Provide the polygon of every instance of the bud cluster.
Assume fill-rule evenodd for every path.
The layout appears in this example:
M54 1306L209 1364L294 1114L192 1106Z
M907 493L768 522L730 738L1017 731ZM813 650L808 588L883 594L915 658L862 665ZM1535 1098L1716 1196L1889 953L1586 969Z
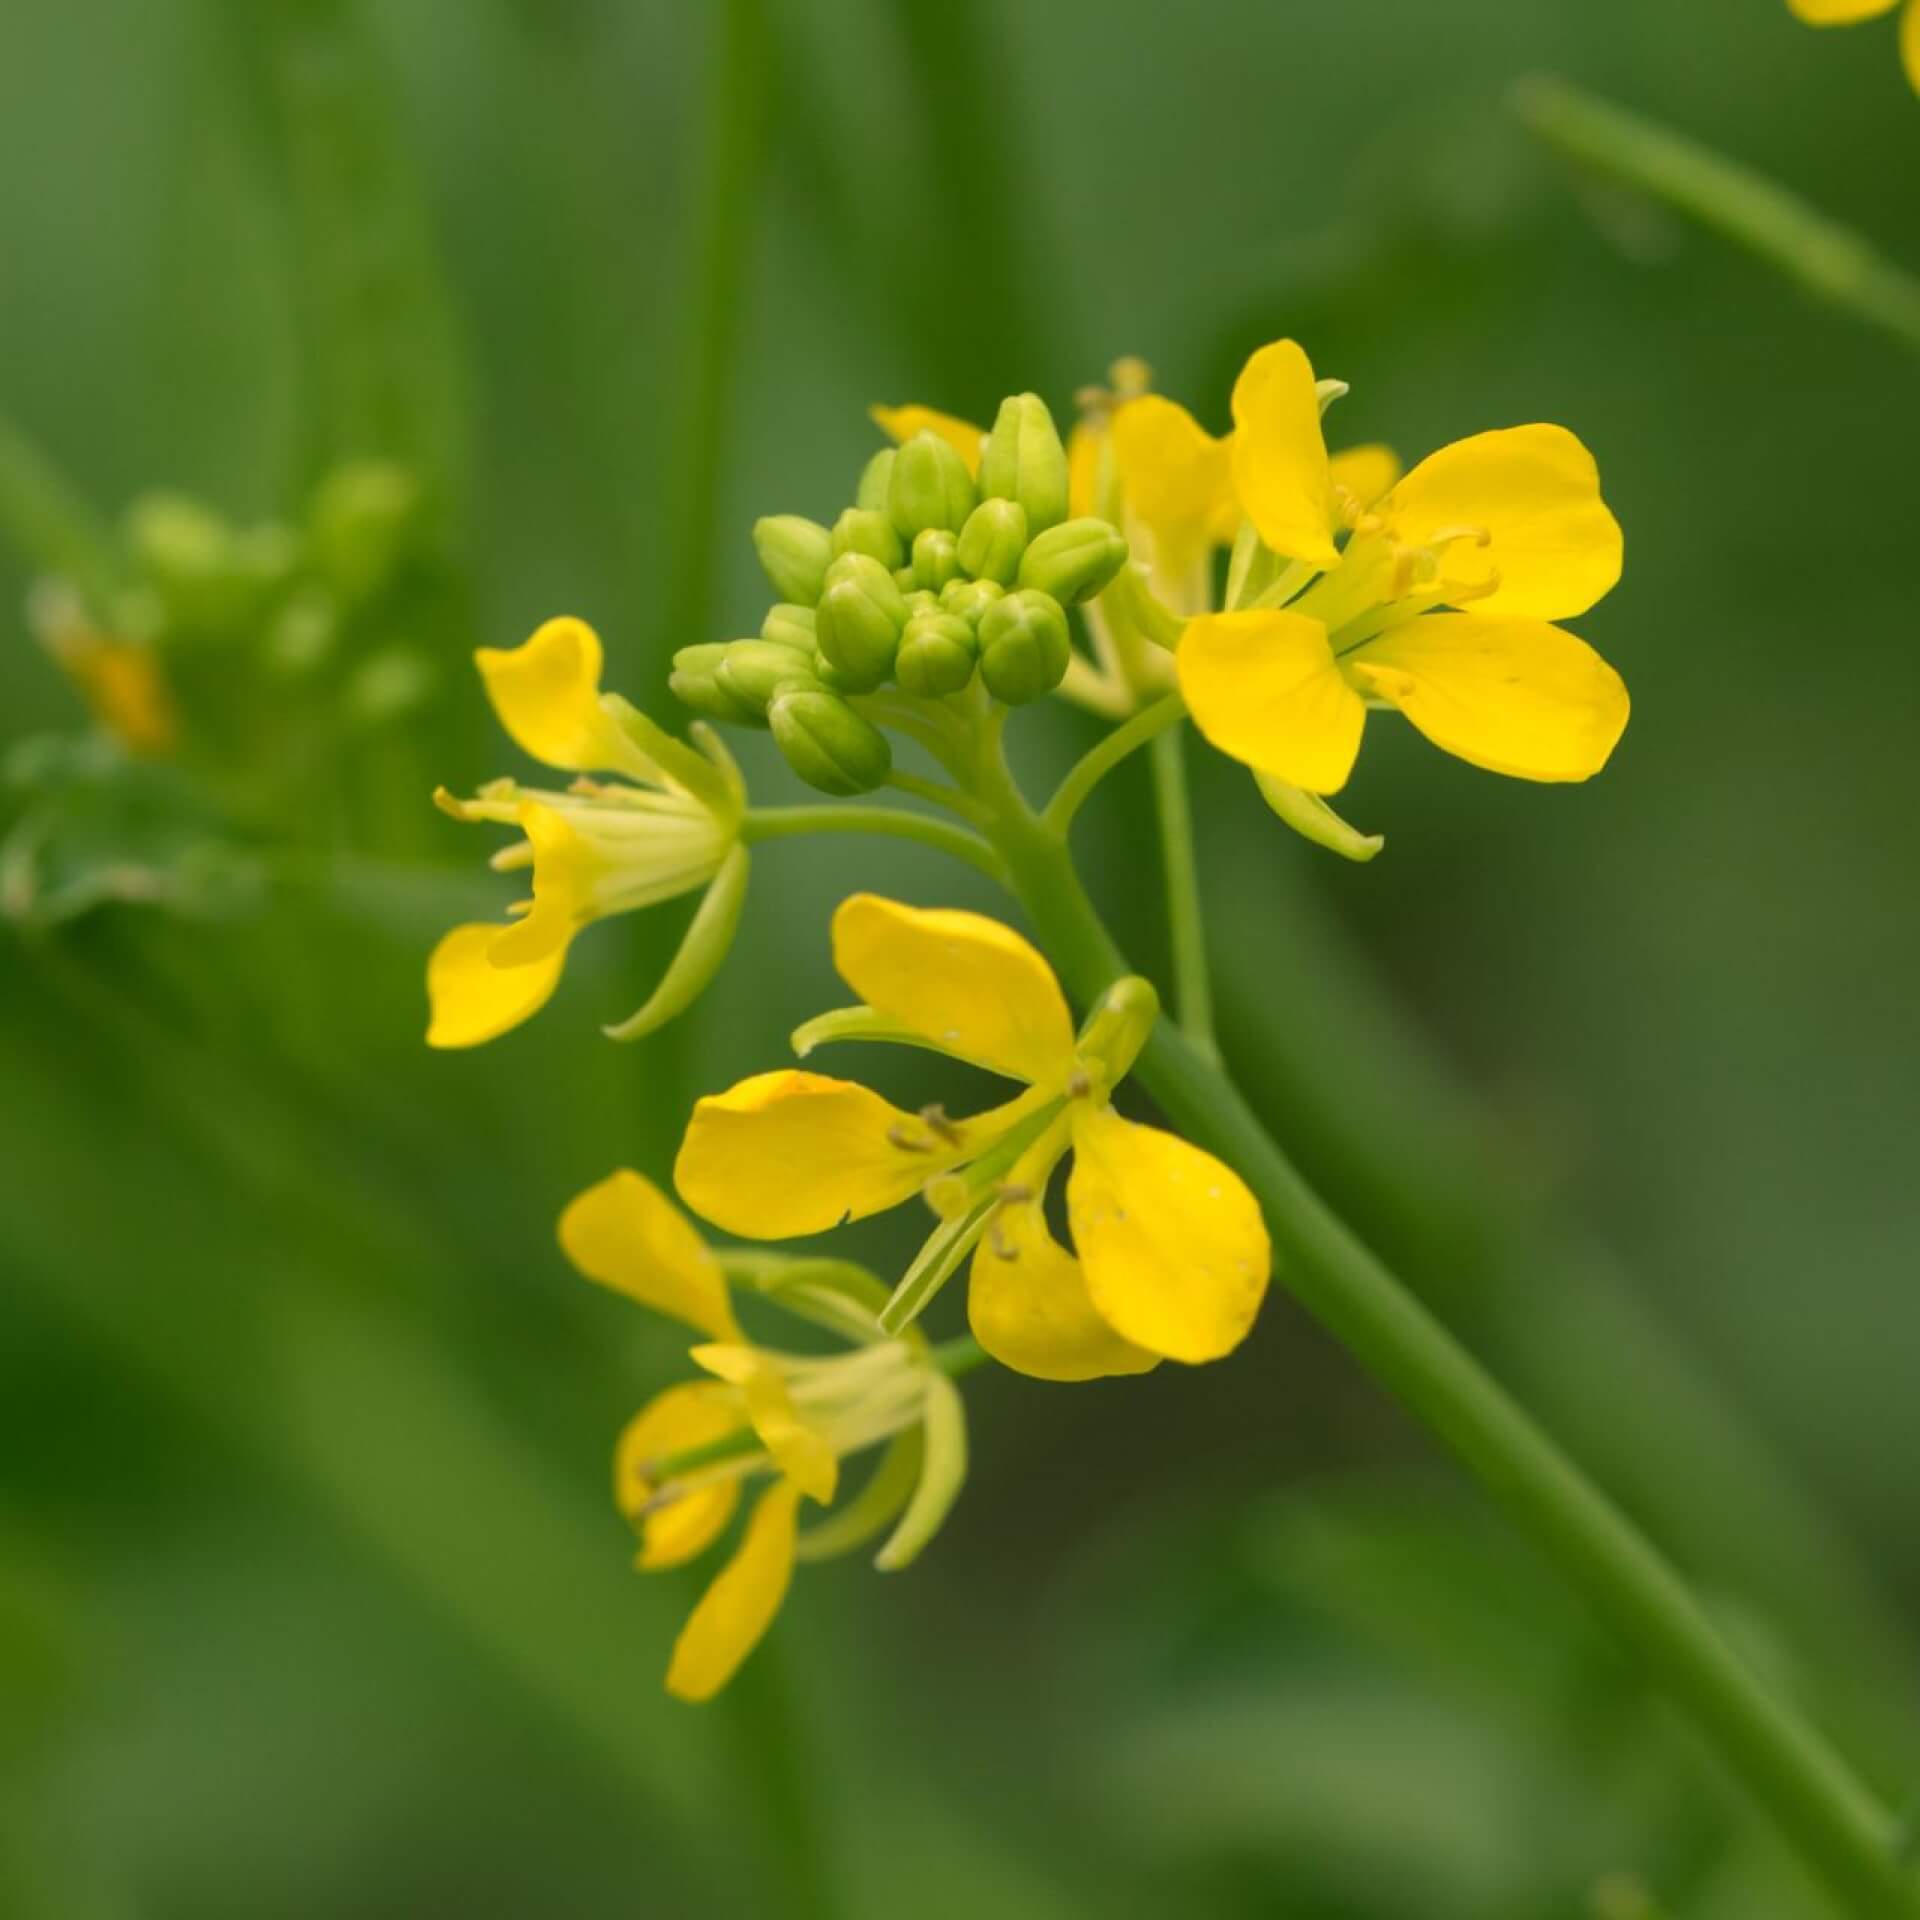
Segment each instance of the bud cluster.
M1127 559L1127 542L1098 517L1068 518L1068 456L1045 402L1031 393L1006 398L982 447L977 476L949 440L929 430L875 455L861 475L854 502L829 526L793 514L762 518L753 529L759 558L779 598L755 638L690 646L676 653L671 687L685 703L713 719L767 727L800 777L829 794L850 795L878 787L892 767L888 739L851 701L891 685L916 698L935 699L964 692L977 674L988 695L1010 706L1040 699L1060 684L1072 655L1065 608L1102 592Z

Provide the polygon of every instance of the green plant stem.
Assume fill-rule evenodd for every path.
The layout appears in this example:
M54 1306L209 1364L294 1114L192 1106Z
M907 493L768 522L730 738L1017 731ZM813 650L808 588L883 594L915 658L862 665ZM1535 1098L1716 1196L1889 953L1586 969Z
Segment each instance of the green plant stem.
M1154 736L1150 752L1166 889L1176 1014L1179 1025L1198 1052L1217 1062L1220 1057L1214 1027L1213 1001L1186 772L1182 729L1176 726Z
M978 834L945 821L901 809L856 805L802 805L748 810L741 822L742 837L749 842L830 832L874 835L919 841L961 860L1002 885L1008 884L1007 868L989 843Z
M1261 1125L1221 1067L1201 1054L1178 1028L1162 1022L1134 1069L1177 1127L1236 1167L1260 1201L1275 1242L1276 1268L1293 1293L1379 1381L1444 1441L1628 1644L1835 1891L1859 1914L1920 1916L1920 1893L1897 1864L1894 1821L1811 1724L1766 1691L1669 1565L1506 1393L1319 1199ZM1130 970L1087 896L1063 838L1030 811L1000 763L982 768L980 789L997 809L992 834L1023 905L1071 994L1087 1004Z
M1867 240L1768 178L1694 141L1550 77L1537 75L1518 83L1512 95L1513 111L1532 133L1567 156L1623 184L1646 193L1735 243L1825 300L1920 351L1920 278L1883 258Z
M1161 698L1106 735L1066 775L1045 808L1044 819L1049 829L1064 836L1083 803L1106 775L1126 757L1183 720L1186 710L1182 697L1176 693Z

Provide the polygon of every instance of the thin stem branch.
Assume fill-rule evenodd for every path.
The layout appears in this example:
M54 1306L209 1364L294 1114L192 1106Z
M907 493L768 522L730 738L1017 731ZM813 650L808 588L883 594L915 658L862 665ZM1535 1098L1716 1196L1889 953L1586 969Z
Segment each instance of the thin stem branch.
M867 834L918 841L965 862L1001 885L1009 884L1006 868L989 843L978 834L945 821L900 809L872 806L823 804L750 809L741 820L742 837L749 842L822 833Z
M1161 842L1177 1021L1198 1052L1217 1063L1220 1057L1216 1038L1204 916L1200 895L1182 729L1175 725L1153 737L1150 754Z
M954 786L895 769L887 775L886 784L894 789L970 819L977 819L980 811L971 799Z
M1063 836L1069 829L1079 809L1102 778L1130 754L1182 720L1186 710L1182 697L1176 693L1167 695L1107 735L1068 772L1044 810L1044 822L1050 830Z

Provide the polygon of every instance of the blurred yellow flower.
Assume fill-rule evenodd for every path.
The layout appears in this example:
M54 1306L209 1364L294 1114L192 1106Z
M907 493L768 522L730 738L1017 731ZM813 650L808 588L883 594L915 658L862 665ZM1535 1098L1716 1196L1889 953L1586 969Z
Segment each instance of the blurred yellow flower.
M952 446L966 465L969 475L977 477L987 430L970 422L919 404L892 406L876 404L869 408L870 417L897 443L903 445L922 431L931 431Z
M1909 82L1920 92L1920 0L1787 0L1791 11L1805 23L1821 27L1853 24L1892 12L1898 7L1903 8L1899 33L1901 54Z
M29 614L37 639L78 690L96 723L135 756L164 757L178 748L180 732L178 711L155 649L143 641L123 639L101 629L87 614L78 597L56 582L46 582L29 597Z
M1256 1203L1236 1174L1215 1158L1170 1134L1121 1118L1109 1102L1147 1037L1158 1008L1145 981L1130 980L1113 989L1078 1036L1054 973L1032 945L998 922L969 912L916 909L863 893L841 904L833 923L834 964L864 1004L811 1022L794 1036L800 1053L827 1039L892 1040L931 1049L1028 1085L1010 1102L957 1121L935 1106L910 1114L860 1085L794 1069L758 1075L697 1104L675 1167L675 1181L687 1204L724 1229L761 1240L808 1234L891 1208L923 1190L945 1223L933 1237L955 1264L971 1249L970 1324L983 1349L1008 1366L1040 1378L1074 1380L1145 1370L1162 1357L1197 1363L1229 1353L1250 1330L1270 1274L1270 1243ZM1052 1172L1072 1153L1065 1203L1076 1251L1055 1241L1043 1213Z
M429 1045L456 1049L492 1040L540 1010L557 986L572 937L590 922L711 886L709 902L662 989L675 1004L662 1008L660 994L618 1031L627 1038L687 1003L724 954L745 885L747 856L737 837L745 795L729 760L702 758L621 701L600 691L602 648L593 630L576 619L547 621L520 649L477 651L476 661L502 726L526 753L550 766L579 774L616 772L618 783L579 779L565 792L525 788L508 779L491 783L468 801L440 791L436 802L458 819L515 826L523 837L494 856L496 871L532 870L532 899L517 904L508 923L468 923L441 939L428 963Z
M1265 548L1291 564L1247 606L1190 620L1177 646L1179 683L1197 726L1214 745L1268 777L1315 796L1338 792L1352 770L1369 706L1394 706L1441 748L1488 770L1539 781L1584 780L1604 766L1628 719L1628 695L1618 675L1585 642L1551 622L1585 612L1618 581L1623 543L1587 449L1565 429L1542 424L1480 434L1442 449L1378 494L1384 463L1334 465L1321 436L1318 386L1298 344L1281 340L1252 356L1235 389L1231 467L1236 498Z
M583 1274L709 1336L690 1355L709 1377L672 1386L649 1402L624 1430L615 1451L614 1498L641 1538L635 1565L645 1572L684 1565L711 1547L734 1517L746 1479L769 1475L735 1551L696 1604L676 1643L665 1682L670 1693L703 1701L723 1688L770 1626L788 1590L796 1558L846 1550L900 1516L876 1563L887 1571L906 1565L938 1528L965 1478L965 1426L959 1394L916 1334L888 1340L858 1301L836 1296L833 1324L852 1327L862 1344L829 1358L793 1355L754 1346L740 1330L720 1262L667 1197L635 1171L621 1170L577 1197L560 1217L562 1250ZM898 1447L862 1494L812 1536L799 1529L800 1502L832 1503L843 1458L890 1440Z

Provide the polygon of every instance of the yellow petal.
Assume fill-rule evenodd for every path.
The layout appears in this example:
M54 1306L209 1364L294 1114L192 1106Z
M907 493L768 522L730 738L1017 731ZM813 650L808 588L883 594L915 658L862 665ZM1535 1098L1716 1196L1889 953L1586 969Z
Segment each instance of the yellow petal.
M747 1413L755 1432L783 1474L811 1498L823 1506L832 1502L838 1485L838 1459L828 1440L798 1416L778 1363L742 1342L696 1346L691 1357L699 1365L742 1390Z
M1143 1372L1158 1364L1158 1357L1121 1339L1095 1309L1079 1262L1052 1238L1039 1205L1019 1204L1003 1208L973 1254L968 1305L969 1322L974 1336L991 1357L1017 1372L1050 1381L1076 1381Z
M616 1503L629 1520L641 1528L642 1541L637 1565L649 1571L681 1564L699 1555L718 1535L736 1509L738 1482L731 1478L695 1488L663 1505L648 1510L657 1488L651 1470L664 1457L723 1439L740 1428L740 1411L734 1396L715 1382L695 1381L671 1387L654 1399L624 1428L616 1448L614 1482Z
M910 404L893 407L877 404L869 408L870 417L898 443L903 444L921 431L931 431L947 441L962 458L970 475L978 476L985 430L967 421L918 404Z
M1552 782L1585 780L1603 767L1627 724L1630 697L1619 675L1584 640L1541 621L1498 619L1471 614L1432 614L1407 622L1367 644L1348 662L1355 676L1392 703L1437 746L1475 765L1518 778Z
M1127 1121L1110 1109L1082 1104L1074 1112L1074 1160L1068 1184L1069 1220L1095 1309L1116 1332L1143 1349L1192 1364L1218 1358L1236 1347L1251 1328L1266 1289L1272 1263L1269 1238L1256 1200L1232 1169L1176 1135Z
M1320 423L1320 404L1313 373L1305 352L1292 340L1282 340L1259 350L1247 362L1234 389L1231 467L1240 505L1266 545L1278 553L1324 567L1336 560L1330 469Z
M675 1165L675 1185L689 1207L725 1230L755 1239L779 1239L815 1233L885 1210L910 1197L926 1179L964 1158L962 1148L942 1143L922 1121L857 1084L798 1070L781 1070L748 1078L721 1095L704 1097L696 1105Z
M722 1340L741 1338L720 1265L699 1234L660 1189L635 1171L622 1168L577 1196L564 1210L558 1225L558 1240L567 1257L584 1276Z
M1571 617L1588 609L1619 581L1622 559L1622 531L1602 500L1594 458L1576 436L1558 426L1537 424L1479 434L1454 443L1419 462L1377 508L1402 546L1424 547L1466 528L1487 536L1483 545L1472 538L1452 540L1438 557L1441 580L1477 584L1498 576L1494 592L1472 599L1474 612L1554 619Z
M599 706L603 651L596 632L577 618L563 617L547 621L519 649L478 649L474 657L502 727L527 754L549 766L573 772L621 771L649 781L658 779L657 769Z
M427 981L431 1012L426 1038L430 1046L445 1049L470 1047L492 1040L531 1017L550 999L561 977L565 959L565 944L527 965L502 967L493 963L492 948L511 928L489 923L473 923L454 928L437 944L428 962Z
M1788 4L1796 16L1809 24L1822 26L1850 24L1880 15L1892 10L1899 0L1788 0Z
M695 1607L676 1643L666 1681L668 1691L685 1700L708 1700L724 1686L771 1625L790 1584L795 1548L798 1489L783 1480L765 1492L750 1518L738 1550Z
M1900 47L1904 67L1911 86L1920 93L1920 0L1907 0L1900 27Z
M1386 445L1369 443L1346 449L1331 456L1330 477L1337 503L1344 497L1356 511L1363 511L1373 506L1390 490L1401 475L1402 465L1396 453Z
M838 972L871 1008L943 1049L1010 1077L1038 1084L1059 1084L1074 1069L1074 1028L1066 1003L1050 966L1031 944L997 920L967 911L912 908L868 893L845 900L832 919L834 960Z
M1155 565L1176 577L1195 565L1219 539L1223 524L1230 534L1239 512L1229 441L1209 435L1185 408L1159 395L1148 394L1119 407L1112 420L1114 452L1130 519L1137 518L1152 534Z
M1098 513L1100 468L1105 434L1081 419L1070 430L1067 443L1069 518L1092 516Z
M1307 616L1283 610L1248 610L1197 617L1187 625L1175 656L1181 688L1198 729L1218 749L1260 771L1316 794L1335 793L1345 784L1357 755L1365 719L1364 703L1343 678L1321 623Z
M522 966L539 963L556 951L563 951L579 927L591 917L587 902L594 856L582 837L556 809L538 802L526 801L518 809L518 821L532 849L534 871L532 908L500 934L493 951L497 965Z

